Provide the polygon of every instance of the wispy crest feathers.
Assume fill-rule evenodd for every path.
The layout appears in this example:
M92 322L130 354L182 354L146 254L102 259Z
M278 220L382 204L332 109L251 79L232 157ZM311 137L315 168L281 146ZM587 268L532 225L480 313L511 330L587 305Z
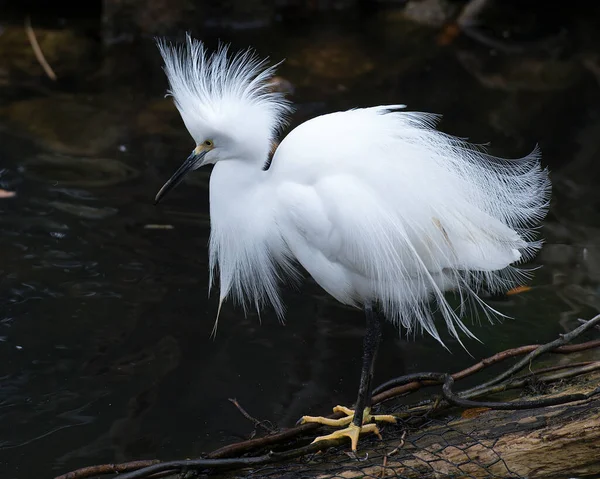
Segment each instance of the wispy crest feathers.
M291 110L291 106L281 93L272 90L268 82L273 76L277 65L267 67L267 60L258 58L251 49L230 55L228 45L220 45L216 52L208 54L202 42L194 39L188 34L183 45L172 45L161 39L157 39L157 44L165 63L164 68L170 84L169 94L173 96L176 106L193 137L197 121L213 121L221 114L231 116L247 114L245 108L259 108L262 113L267 115L273 134L285 124L286 116Z

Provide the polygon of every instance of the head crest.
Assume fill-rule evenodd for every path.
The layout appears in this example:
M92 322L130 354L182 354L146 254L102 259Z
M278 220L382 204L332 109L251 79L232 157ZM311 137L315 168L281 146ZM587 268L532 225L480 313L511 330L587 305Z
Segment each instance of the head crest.
M262 60L250 49L229 55L228 45L220 45L216 52L208 55L202 42L192 39L188 33L184 45L173 45L160 38L157 43L165 63L164 69L168 78L170 86L168 93L174 98L175 104L192 136L203 123L215 123L225 119L229 120L238 115L245 118L252 110L252 117L259 113L267 122L272 134L285 123L285 115L291 111L291 106L281 93L272 90L268 81L273 77L276 65L268 67L266 60Z

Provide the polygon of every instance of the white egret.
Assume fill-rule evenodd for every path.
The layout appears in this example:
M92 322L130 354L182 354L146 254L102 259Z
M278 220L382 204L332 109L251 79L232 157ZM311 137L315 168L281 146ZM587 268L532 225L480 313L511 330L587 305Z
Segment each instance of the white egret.
M483 283L489 291L503 291L515 284L524 273L513 265L530 258L542 244L533 235L547 209L551 189L547 170L541 168L537 150L522 159L508 160L492 157L479 148L435 129L436 115L404 111L404 105L376 106L323 115L305 122L289 133L277 148L269 168L265 167L271 146L291 107L281 94L271 91L268 81L275 72L250 51L229 55L225 46L209 56L202 43L188 36L185 45L175 46L159 41L172 98L195 144L193 152L156 195L156 203L190 171L205 165L214 165L210 178L210 284L218 271L220 283L220 306L229 295L246 307L249 303L259 309L268 302L282 318L285 311L277 289L281 279L298 279L297 264L301 265L325 291L342 303L364 309L367 324L363 352L363 364L358 397L354 409L336 407L348 416L336 421L305 416L302 420L347 427L324 438L348 436L355 451L360 432L379 432L373 421L394 421L393 416L371 416L370 407L374 361L380 338L380 322L373 309L378 308L388 320L407 331L424 330L441 342L432 315L437 308L452 336L472 335L461 320L465 305L475 301L491 316L496 313L477 296ZM451 289L459 293L462 307L455 312L443 295Z

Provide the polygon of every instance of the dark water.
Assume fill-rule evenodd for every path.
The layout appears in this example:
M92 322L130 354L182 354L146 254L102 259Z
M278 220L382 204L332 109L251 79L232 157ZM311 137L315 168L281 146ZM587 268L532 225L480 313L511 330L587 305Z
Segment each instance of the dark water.
M155 193L193 146L169 100L162 98L166 83L151 39L135 46L103 51L94 39L76 32L87 51L64 62L64 78L56 85L42 78L34 59L0 83L0 187L18 192L15 198L0 199L0 461L4 477L47 477L89 464L158 457L165 459L193 456L248 436L253 427L226 399L235 397L253 415L286 428L305 413L322 414L335 404L353 402L358 382L363 326L362 314L339 305L307 279L300 291L286 291L287 323L282 327L271 312L246 317L229 304L223 309L216 341L208 339L216 312L216 298L207 299L208 171L200 171L158 207L151 205ZM598 186L600 142L600 37L583 16L568 21L578 24L556 43L552 28L531 32L546 48L507 53L464 38L441 40L440 29L384 14L353 22L320 22L308 27L220 35L240 48L251 45L275 60L287 58L279 73L296 87L292 98L297 104L294 124L315 115L348 107L404 102L412 109L443 113L442 129L479 143L490 142L492 153L520 157L539 142L554 183L552 208L542 231L547 243L533 265L542 265L527 293L490 303L515 320L472 328L484 344L467 343L475 359L510 347L551 340L600 308L600 223ZM379 358L375 382L409 372L458 370L474 362L453 340L448 353L428 338L406 341L388 326ZM7 24L0 41L15 28Z

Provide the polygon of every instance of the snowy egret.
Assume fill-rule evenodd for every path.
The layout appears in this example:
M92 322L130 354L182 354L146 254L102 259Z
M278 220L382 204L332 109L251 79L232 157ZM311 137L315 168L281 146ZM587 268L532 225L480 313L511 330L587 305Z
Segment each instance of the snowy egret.
M436 115L406 111L404 105L377 106L323 115L305 122L289 133L279 145L269 167L265 167L271 146L291 107L281 94L271 91L268 82L275 72L250 51L229 55L225 46L209 56L202 43L189 37L182 47L158 41L175 104L196 146L188 158L158 192L156 202L181 181L185 174L204 165L214 165L210 178L210 285L218 272L220 284L219 310L227 296L258 308L270 303L281 318L285 311L277 289L281 279L297 280L299 263L325 291L342 303L363 309L366 317L362 372L357 400L353 410L339 406L334 409L347 415L339 420L304 416L301 421L346 427L320 439L348 437L355 452L360 432L380 433L374 421L396 422L393 416L370 414L373 368L381 334L376 308L390 321L407 331L424 330L441 342L433 318L433 310L439 310L451 335L459 339L459 331L474 338L461 320L466 305L479 303L490 318L496 313L477 296L483 283L489 291L503 291L522 279L524 273L514 265L531 257L541 245L533 233L548 209L550 186L547 170L541 168L537 149L523 159L507 160L490 156L481 149L435 129ZM456 312L444 297L445 290L459 293L462 305Z

